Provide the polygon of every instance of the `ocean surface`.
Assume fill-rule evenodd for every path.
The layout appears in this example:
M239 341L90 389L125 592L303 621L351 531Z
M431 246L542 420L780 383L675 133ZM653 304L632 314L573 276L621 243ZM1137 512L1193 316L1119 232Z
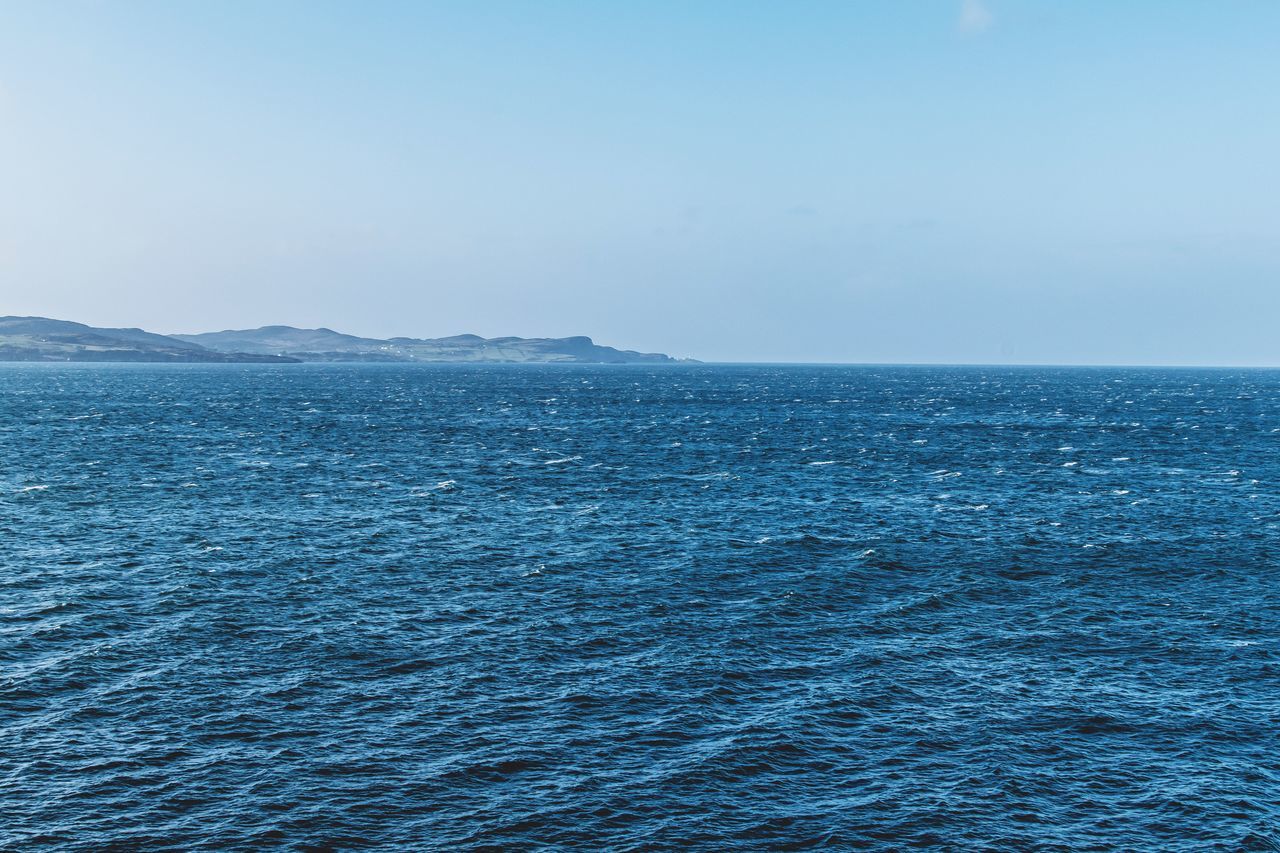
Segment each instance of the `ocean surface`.
M1280 850L1280 372L1219 370L828 367L93 366L0 365L0 849L694 849Z

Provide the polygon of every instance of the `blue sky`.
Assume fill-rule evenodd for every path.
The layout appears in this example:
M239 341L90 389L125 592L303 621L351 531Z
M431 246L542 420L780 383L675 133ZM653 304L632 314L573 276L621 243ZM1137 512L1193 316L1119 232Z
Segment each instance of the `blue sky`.
M591 335L601 342L714 360L1280 364L1280 50L1280 3L919 0L915 2L246 2L0 2L0 313L36 314L172 332L284 323L379 335Z

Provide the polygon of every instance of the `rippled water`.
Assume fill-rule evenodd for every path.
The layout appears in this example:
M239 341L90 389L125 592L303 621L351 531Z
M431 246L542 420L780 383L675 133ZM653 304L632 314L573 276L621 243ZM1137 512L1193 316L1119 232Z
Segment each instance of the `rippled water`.
M0 367L0 848L169 847L767 849L808 847L1193 850L1280 849L1280 491L1280 372L935 368L206 366L29 366Z

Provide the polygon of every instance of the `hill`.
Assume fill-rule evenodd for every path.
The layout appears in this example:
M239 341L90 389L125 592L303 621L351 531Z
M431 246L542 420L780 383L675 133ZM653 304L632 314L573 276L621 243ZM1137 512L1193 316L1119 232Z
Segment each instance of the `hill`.
M303 361L470 362L517 363L671 363L678 360L664 354L629 351L595 344L589 337L545 338L504 337L486 339L473 334L431 339L400 337L385 339L364 338L343 334L326 328L302 329L286 326L267 326L261 328L173 336L176 340L220 351L285 356Z
M0 361L55 362L199 362L222 363L289 363L297 360L278 356L214 350L192 343L134 328L98 328L75 322L37 317L0 316Z

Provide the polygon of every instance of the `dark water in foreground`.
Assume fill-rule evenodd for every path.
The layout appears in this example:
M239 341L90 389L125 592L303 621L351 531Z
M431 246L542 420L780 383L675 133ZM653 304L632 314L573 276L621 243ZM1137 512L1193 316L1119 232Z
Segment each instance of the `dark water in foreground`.
M265 847L724 849L837 848L1277 850L1280 838L1280 372L905 368L15 367L0 367L0 848L236 848Z

